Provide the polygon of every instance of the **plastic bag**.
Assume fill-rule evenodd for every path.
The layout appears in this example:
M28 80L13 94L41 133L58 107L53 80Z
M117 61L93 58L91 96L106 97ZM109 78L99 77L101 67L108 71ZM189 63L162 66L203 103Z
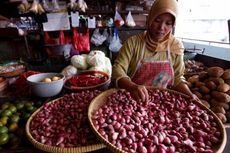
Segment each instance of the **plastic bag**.
M125 26L132 27L136 26L135 22L131 14L131 11L129 11L128 15L127 15L125 23L127 25Z
M29 4L27 0L22 0L22 2L18 7L19 12L22 13L26 13L28 10L29 12L29 10L31 6L30 2Z
M116 27L122 27L120 26L124 25L124 20L123 19L117 10L116 10L114 19L114 23Z
M73 28L73 45L75 49L76 50L80 52L78 53L88 53L90 50L90 42L89 29L86 29L82 30L85 31L81 33L80 34L76 28Z
M120 43L120 38L119 38L117 29L115 29L114 35L109 46L109 49L113 52L118 52L122 46L121 41Z
M87 11L85 10L88 9L88 7L85 1L83 0L78 0L77 5L78 3L78 10L83 12Z
M46 0L42 0L42 5L45 11L49 11L50 10L48 4Z
M57 1L58 0L52 0L52 3L54 11L56 11L60 9L59 5Z
M36 14L41 14L45 12L45 11L42 6L39 2L38 0L34 0L30 9L28 10Z
M99 29L97 27L94 31L90 41L92 42L90 43L92 43L96 46L98 46L102 45L105 40L106 40L106 36L105 36L101 34L100 33Z
M48 32L46 30L44 33L44 42L47 46L47 44L55 45L59 44L59 39L57 38L52 38L50 37Z

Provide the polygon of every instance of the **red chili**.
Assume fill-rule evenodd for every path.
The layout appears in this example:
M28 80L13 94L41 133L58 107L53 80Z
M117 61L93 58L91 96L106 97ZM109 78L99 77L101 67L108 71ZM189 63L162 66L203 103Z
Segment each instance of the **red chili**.
M75 76L69 79L66 83L68 86L74 87L72 86L79 87L85 87L94 86L102 83L106 81L107 77L103 76L99 76L88 74L80 74L82 75Z

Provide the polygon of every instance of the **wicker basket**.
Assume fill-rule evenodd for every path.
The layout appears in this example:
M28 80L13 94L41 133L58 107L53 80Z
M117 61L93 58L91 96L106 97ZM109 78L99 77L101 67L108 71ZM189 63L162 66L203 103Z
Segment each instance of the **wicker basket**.
M89 152L97 150L104 148L105 148L105 145L101 143L99 144L95 144L86 146L78 147L74 147L64 148L52 146L43 144L34 139L30 132L30 124L36 114L40 111L42 107L41 107L32 114L28 120L26 124L26 135L30 142L37 148L44 151L54 153L82 153ZM57 99L55 100L50 102L50 103L54 103Z
M95 98L94 98L89 107L88 112L88 118L90 122L90 125L94 132L101 141L111 150L116 153L126 153L125 151L120 149L111 143L107 140L98 132L94 126L92 119L92 117L93 113L97 110L107 101L107 97L108 97L119 90L124 90L122 89L111 89L103 92ZM224 126L220 120L212 111L202 104L198 102L195 102L197 105L206 110L214 116L214 118L217 122L221 130L222 135L222 139L220 144L217 146L213 146L212 150L213 149L215 153L222 153L225 147L227 139L226 131L224 127ZM148 89L155 90L157 89L162 90L166 90L172 93L181 95L185 98L189 98L188 96L183 94L176 91L171 90L167 89L161 89L152 87L148 87Z

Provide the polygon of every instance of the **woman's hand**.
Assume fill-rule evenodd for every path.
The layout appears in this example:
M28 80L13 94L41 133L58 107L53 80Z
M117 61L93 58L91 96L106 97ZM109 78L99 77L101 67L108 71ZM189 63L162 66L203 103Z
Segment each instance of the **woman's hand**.
M149 101L149 96L148 91L145 86L141 85L134 85L129 89L128 90L130 91L131 95L136 101L140 101L147 102Z
M129 79L125 77L123 78L121 78L118 82L118 86L121 88L125 89L131 93L132 98L133 98L137 101L147 102L146 103L149 101L149 96L148 91L145 86L141 85L139 85L133 82Z

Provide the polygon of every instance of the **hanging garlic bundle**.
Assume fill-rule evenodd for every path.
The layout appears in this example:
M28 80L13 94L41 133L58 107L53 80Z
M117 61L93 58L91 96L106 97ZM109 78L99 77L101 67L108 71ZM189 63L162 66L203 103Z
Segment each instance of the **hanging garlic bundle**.
M85 1L83 0L78 0L78 4L77 2L79 11L85 12L86 10L87 8L88 10L88 7Z
M24 13L28 12L29 8L30 10L31 5L30 2L29 4L27 0L22 0L22 2L18 7L18 9L20 13Z
M29 11L30 11L36 14L41 14L45 12L45 11L41 5L38 1L39 0L34 0L31 7Z
M78 10L78 3L76 3L76 0L71 0L70 3L68 3L67 7L71 9L69 10L76 11Z

